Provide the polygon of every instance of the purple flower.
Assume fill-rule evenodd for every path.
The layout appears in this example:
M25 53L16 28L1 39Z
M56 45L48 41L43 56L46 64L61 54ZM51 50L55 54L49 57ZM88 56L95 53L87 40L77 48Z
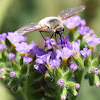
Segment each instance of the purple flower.
M91 52L92 54L92 49L87 50L89 49L87 48L82 48L84 49L79 52L85 57L85 58L90 56Z
M76 83L75 86L75 88L78 88L76 89L80 88L80 84L78 83Z
M0 44L0 49L1 51L5 51L6 49L6 45L2 44Z
M26 43L26 42L22 42L20 43L16 43L14 44L16 48L15 49L20 53L25 54L31 51L33 47L33 46Z
M68 35L64 37L66 38L64 40L62 37L58 36L58 41L60 42L57 42L57 46L58 46L62 47L61 46L65 47L66 46L64 45L69 43L68 39L69 41L69 36Z
M60 86L63 86L64 85L64 81L62 80L60 80L56 83Z
M45 73L47 69L45 66L46 65L40 64L36 65L34 65L34 69L35 69L40 72L40 73L45 74Z
M21 42L29 40L28 39L28 38L24 36L20 35L15 35L14 32L8 32L7 38L12 44Z
M93 71L94 74L98 74L99 70L98 68L94 68Z
M74 71L77 70L78 66L75 64L71 64L70 66L70 70Z
M45 54L41 56L37 56L37 59L35 61L36 63L41 64L48 64L49 62L50 57L51 53L47 53L49 54Z
M66 47L59 49L56 50L56 55L57 53L56 58L59 59L59 58L66 59L67 60L72 54L73 56L73 51L69 49Z
M28 64L33 60L32 58L28 56L24 56L23 59L23 63Z
M56 46L56 42L52 37L51 40L48 36L47 38L45 38L46 47L49 49L53 48L52 47L52 46Z
M0 73L3 74L5 73L5 69L1 68L0 69Z
M78 28L78 32L79 31L81 35L89 34L89 27L87 26L82 26Z
M7 55L9 59L10 60L14 61L15 59L15 54L11 53L10 53Z
M75 17L71 17L64 21L64 26L65 24L68 29L72 29L80 25L80 20L82 19L78 16L73 16Z
M0 41L3 43L5 40L7 36L7 34L6 33L2 33L1 35L0 33Z
M17 74L13 71L10 72L10 77L15 77L16 75Z
M91 36L87 38L84 38L85 42L88 44L90 49L95 49L96 45L100 44L100 38L98 38L94 35Z
M41 56L47 53L42 49L39 48L37 44L33 43L35 42L33 40L30 45L34 46L33 47L30 52L30 54L36 55L37 56Z
M51 58L54 59L56 58L56 51L52 51L51 54Z
M7 87L10 91L11 87L9 84Z
M80 26L85 26L86 25L86 21L83 19L81 19L80 22Z
M80 51L80 40L75 41L77 42L73 41L72 41L70 49L74 51L74 53L75 53Z
M55 68L59 67L61 62L61 60L59 59L53 59L55 60L51 60L50 63L49 61L50 67Z

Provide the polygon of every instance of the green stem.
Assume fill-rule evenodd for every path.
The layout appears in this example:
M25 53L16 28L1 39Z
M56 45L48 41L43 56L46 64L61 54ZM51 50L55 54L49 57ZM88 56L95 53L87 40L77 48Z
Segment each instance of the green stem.
M80 84L80 87L77 92L78 92L78 94L79 96L79 92L82 86L81 87L83 77L85 72L84 70L81 70L80 73L78 73L76 81L77 82ZM74 97L71 98L70 96L71 100L77 100L78 96L72 96ZM79 72L79 71L78 70L78 72Z
M29 70L29 66L25 66L27 67L26 80L24 87L25 91L24 89L25 99L26 100L28 100L28 94L27 96L28 92L28 88L27 85L28 87L28 82Z

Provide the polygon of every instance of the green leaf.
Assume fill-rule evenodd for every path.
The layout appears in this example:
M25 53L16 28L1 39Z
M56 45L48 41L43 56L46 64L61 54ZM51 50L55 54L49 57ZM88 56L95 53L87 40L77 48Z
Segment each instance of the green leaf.
M98 57L94 59L93 59L91 63L93 64L90 64L94 67L98 67L99 63Z

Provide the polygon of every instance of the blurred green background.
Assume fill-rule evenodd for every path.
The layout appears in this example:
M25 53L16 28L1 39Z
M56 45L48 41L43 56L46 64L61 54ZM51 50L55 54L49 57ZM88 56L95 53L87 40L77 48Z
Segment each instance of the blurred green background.
M92 29L93 29L98 36L99 38L100 36L100 0L0 0L0 33L6 32L13 32L19 28L25 25L30 23L31 22L38 22L45 17L52 16L57 16L61 10L68 8L77 6L81 5L85 5L86 7L85 11L84 11L77 15L79 15L84 19L87 21L87 25ZM82 87L81 87L79 95L77 100L100 100L100 88L96 88L95 86L91 87L89 86L88 81L83 79L82 83ZM41 36L38 31L33 33L29 34L26 35L29 37L29 41L28 42L34 41L39 44L39 41L42 40ZM6 90L1 92L0 91L0 95L2 95L6 93L6 91L7 91L8 96L9 95L8 91ZM100 46L98 46L97 49L96 55L98 55L98 53L100 50ZM6 100L5 98L1 98L4 96L0 96L0 98L0 100ZM1 91L3 87L0 83L0 89ZM44 33L44 34L42 35L47 36L49 35ZM10 99L12 98L8 99L7 100L12 100Z

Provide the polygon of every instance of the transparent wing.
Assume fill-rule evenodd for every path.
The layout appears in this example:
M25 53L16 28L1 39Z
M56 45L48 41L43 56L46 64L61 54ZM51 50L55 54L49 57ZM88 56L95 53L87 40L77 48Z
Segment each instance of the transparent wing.
M85 8L85 6L76 6L78 7L69 8L61 11L58 16L62 21L65 20L70 17L77 14L78 13L84 10Z
M31 22L33 23L31 23L20 28L14 32L15 35L20 34L22 35L32 32L39 30L42 28L41 25L40 25L37 23Z

